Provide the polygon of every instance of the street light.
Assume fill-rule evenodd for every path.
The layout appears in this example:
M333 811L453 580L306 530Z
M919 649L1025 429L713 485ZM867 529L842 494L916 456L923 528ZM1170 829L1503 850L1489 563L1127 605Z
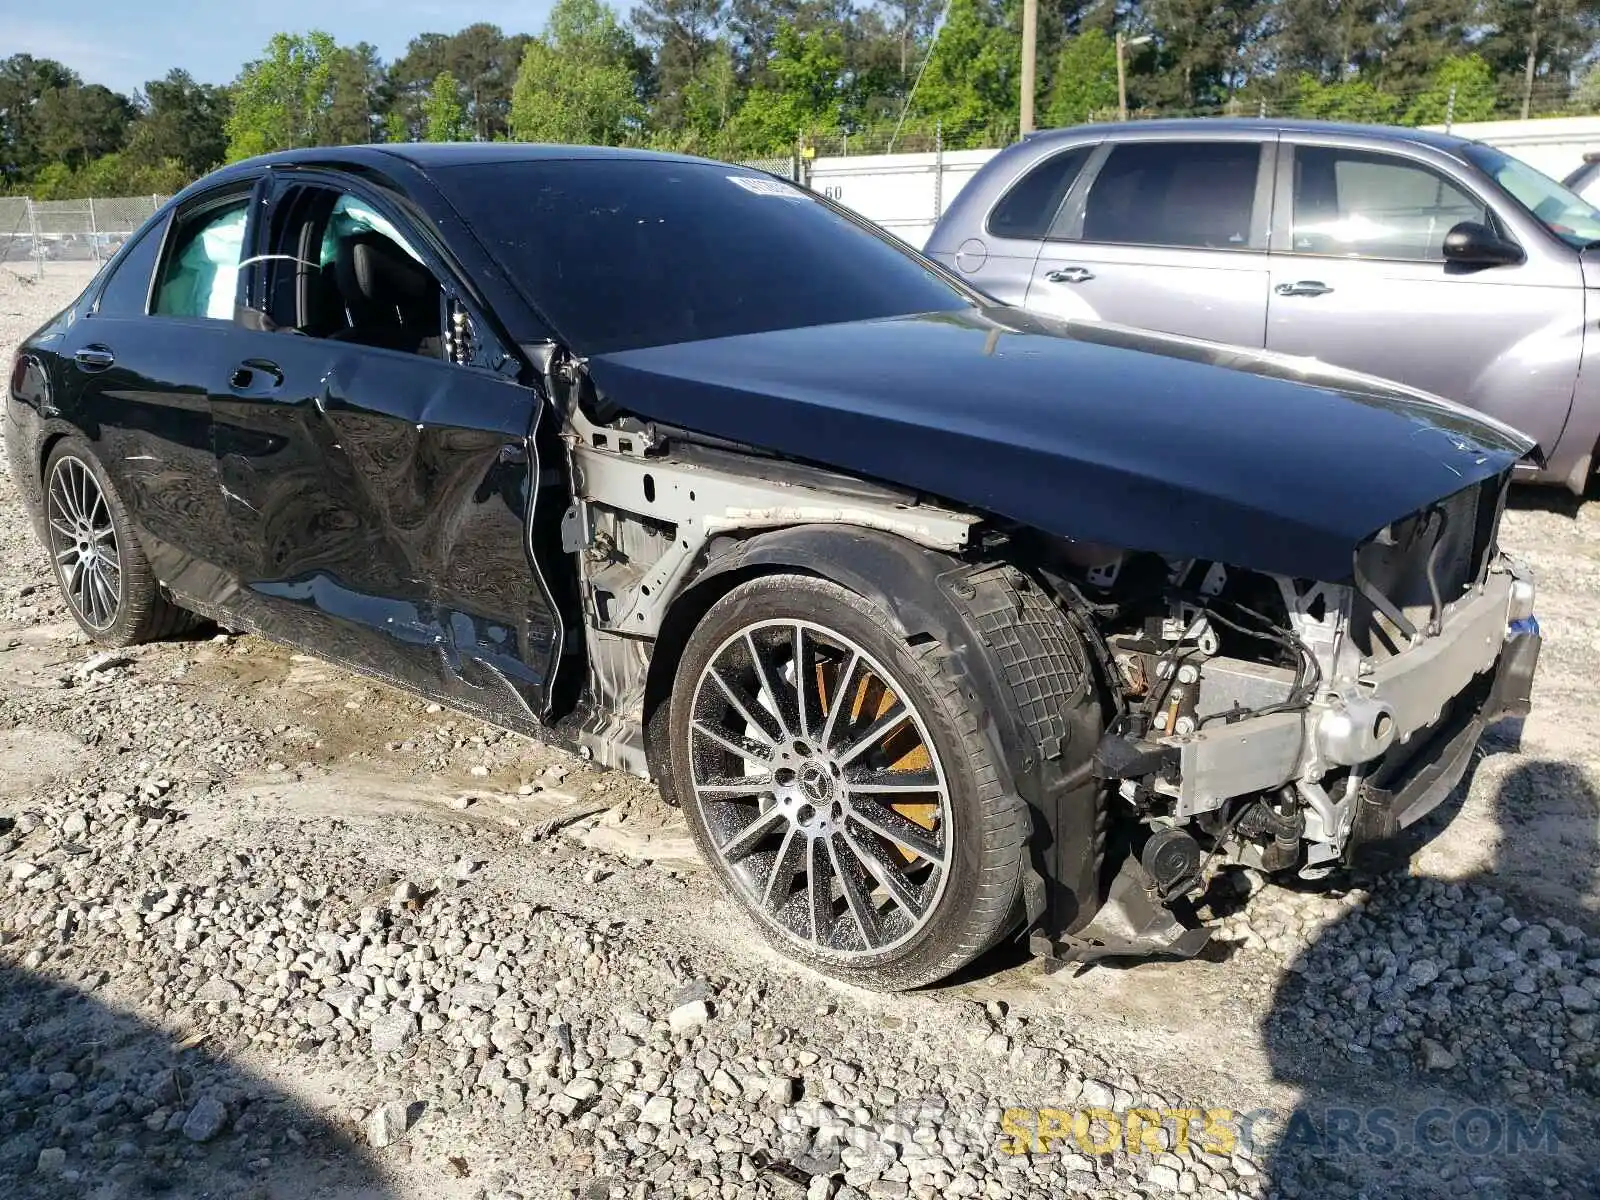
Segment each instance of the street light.
M1128 112L1126 88L1125 52L1128 47L1143 45L1152 41L1152 35L1143 35L1129 40L1119 30L1115 36L1116 65L1119 97L1119 121L1128 120Z

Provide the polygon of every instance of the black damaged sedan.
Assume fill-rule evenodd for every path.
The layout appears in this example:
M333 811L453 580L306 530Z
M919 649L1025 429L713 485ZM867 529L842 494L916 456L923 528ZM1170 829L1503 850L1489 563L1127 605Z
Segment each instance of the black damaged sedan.
M465 145L309 149L236 164L189 187L140 230L80 297L23 344L10 375L4 442L69 605L88 636L112 646L166 636L203 617L280 640L655 781L684 814L709 867L766 938L814 968L869 986L900 989L939 979L1009 934L1058 959L1194 953L1206 939L1188 904L1215 872L1240 866L1316 878L1381 844L1440 803L1461 777L1486 722L1526 709L1539 642L1531 583L1496 543L1511 467L1538 448L1518 433L1435 397L1308 362L1111 326L1054 322L995 304L884 233L801 188L741 167L681 157L567 147Z

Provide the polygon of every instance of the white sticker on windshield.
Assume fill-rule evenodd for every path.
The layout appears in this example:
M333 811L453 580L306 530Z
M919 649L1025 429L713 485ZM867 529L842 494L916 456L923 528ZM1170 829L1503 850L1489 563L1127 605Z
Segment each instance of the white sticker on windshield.
M793 187L778 180L752 176L727 176L729 180L752 194L797 200L804 198L803 194Z

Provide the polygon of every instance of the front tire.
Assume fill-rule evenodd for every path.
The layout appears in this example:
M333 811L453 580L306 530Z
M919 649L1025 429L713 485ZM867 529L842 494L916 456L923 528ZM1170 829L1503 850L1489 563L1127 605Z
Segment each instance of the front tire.
M673 780L695 842L717 878L780 951L838 979L876 989L899 990L934 982L963 966L1002 936L1013 921L1025 859L1029 824L1023 801L1005 791L973 703L946 668L944 649L931 639L908 644L881 607L829 581L784 573L741 583L713 606L689 639L675 678L670 721Z
M167 637L188 627L194 618L165 597L151 570L122 499L85 441L67 437L54 447L47 462L43 482L47 543L58 585L72 615L88 638L105 646L122 647Z

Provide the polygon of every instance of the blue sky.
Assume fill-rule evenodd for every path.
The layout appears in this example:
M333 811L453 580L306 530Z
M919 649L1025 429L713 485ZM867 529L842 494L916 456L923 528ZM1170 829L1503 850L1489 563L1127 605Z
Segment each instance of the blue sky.
M77 0L73 3L40 4L37 0L0 0L0 57L20 52L59 60L90 81L128 92L180 65L202 82L231 82L244 62L257 56L273 32L324 29L345 45L364 40L375 44L386 63L401 54L410 38L421 32L451 32L477 21L496 23L508 32L539 32L552 0L473 0L469 3L450 3L445 0L267 0Z

